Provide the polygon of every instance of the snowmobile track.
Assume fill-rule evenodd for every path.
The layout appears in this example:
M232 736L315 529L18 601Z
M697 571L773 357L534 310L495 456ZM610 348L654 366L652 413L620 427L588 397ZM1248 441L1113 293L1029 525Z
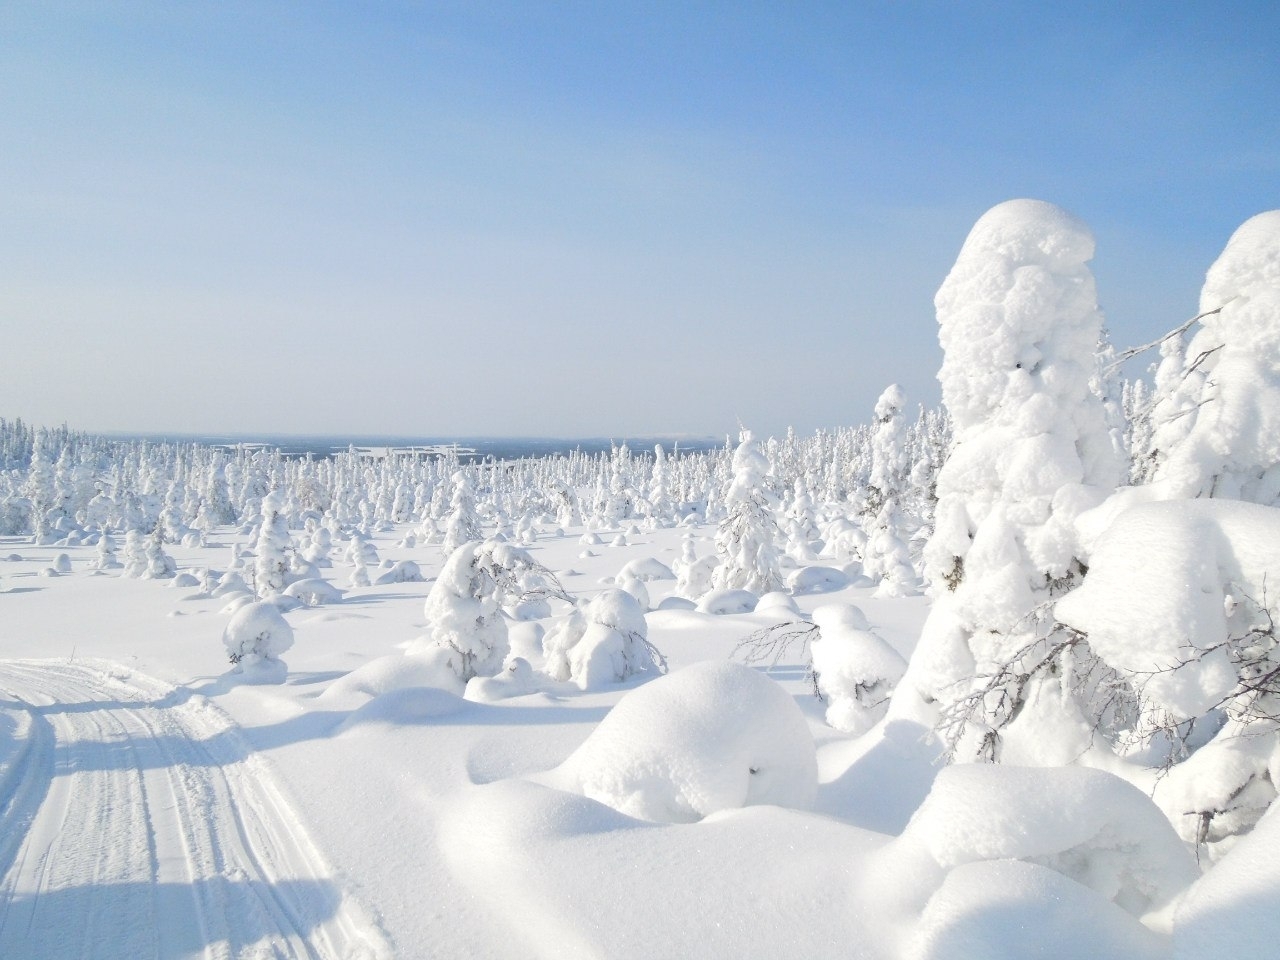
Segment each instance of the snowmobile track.
M0 661L0 957L83 958L308 958L312 960L382 960L393 954L385 938L362 907L343 892L277 783L268 764L249 750L234 723L209 701L108 661Z

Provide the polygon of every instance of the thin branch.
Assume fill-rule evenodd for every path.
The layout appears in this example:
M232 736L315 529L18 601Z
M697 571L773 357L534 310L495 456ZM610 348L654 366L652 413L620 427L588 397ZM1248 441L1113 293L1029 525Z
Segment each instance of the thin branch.
M1202 313L1186 321L1171 331L1151 342L1135 347L1127 349L1116 355L1115 359L1104 368L1105 373L1110 374L1129 359L1162 344L1166 341L1184 333L1195 323L1204 319L1209 316L1218 314L1237 297L1232 297L1217 308Z

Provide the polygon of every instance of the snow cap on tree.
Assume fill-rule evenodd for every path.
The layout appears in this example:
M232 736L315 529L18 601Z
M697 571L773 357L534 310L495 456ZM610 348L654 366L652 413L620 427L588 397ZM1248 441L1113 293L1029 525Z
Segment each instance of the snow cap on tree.
M1022 541L1036 570L1057 579L1066 574L1076 548L1072 526L1076 515L1092 502L1085 489L1110 492L1121 479L1121 460L1099 399L1091 392L1103 322L1088 261L1094 253L1093 235L1083 223L1051 203L1016 199L997 206L977 221L935 299L944 359L938 377L955 432L955 447L939 474L936 532L925 555L931 581L938 585L967 554L975 531L997 503L1003 503L1010 520L1024 531Z

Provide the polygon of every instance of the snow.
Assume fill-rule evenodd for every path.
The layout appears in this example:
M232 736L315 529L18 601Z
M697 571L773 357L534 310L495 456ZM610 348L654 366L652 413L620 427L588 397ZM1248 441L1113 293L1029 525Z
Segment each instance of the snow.
M30 470L0 469L0 906L0 957L489 958L566 957L1155 958L1263 957L1275 953L1280 758L1270 580L1280 536L1279 212L1240 227L1206 278L1200 328L1163 345L1150 433L1136 444L1149 487L1120 489L1113 396L1095 350L1104 332L1092 275L1089 228L1051 204L1013 200L978 222L936 298L955 448L937 410L908 427L900 389L885 390L870 429L738 444L701 458L632 460L625 447L574 461L572 484L543 462L461 465L456 456L290 461L255 452L188 460L186 448L131 448L130 462L94 478L89 458L33 452ZM15 461L9 428L0 422L0 456ZM930 596L917 596L922 545Z
M236 611L223 632L223 643L233 663L242 670L257 666L263 661L276 660L294 644L293 629L281 614L279 607L270 602L257 602L247 604Z
M1176 916L1173 957L1177 960L1227 960L1231 958L1269 956L1280 941L1280 914L1274 909L1276 890L1280 883L1280 819L1274 809L1213 869L1195 884L1180 903Z
M623 697L580 748L545 779L546 783L587 796L635 818L668 823L692 822L716 812L752 804L770 804L802 809L812 806L817 786L816 751L804 717L789 695L774 682L745 666L727 662L695 664L677 673L654 680Z
M1087 634L1092 648L1112 666L1142 677L1143 695L1182 719L1201 716L1229 695L1237 682L1237 670L1225 645L1231 626L1225 604L1228 594L1263 598L1268 574L1280 567L1280 510L1234 501L1199 500L1144 503L1122 511L1101 535L1090 556L1090 570L1081 587L1055 604L1057 618Z

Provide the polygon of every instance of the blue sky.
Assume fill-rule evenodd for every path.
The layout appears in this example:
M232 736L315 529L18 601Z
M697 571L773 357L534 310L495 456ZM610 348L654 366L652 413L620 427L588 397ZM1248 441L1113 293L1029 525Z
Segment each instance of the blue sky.
M763 433L865 422L882 387L896 380L918 401L937 402L938 347L931 299L975 219L996 202L1025 195L1060 203L1094 228L1099 296L1119 346L1149 340L1194 313L1202 276L1239 222L1280 202L1280 7L1273 3L456 3L18 3L0 8L0 415L91 429L472 435L725 434L742 422Z

